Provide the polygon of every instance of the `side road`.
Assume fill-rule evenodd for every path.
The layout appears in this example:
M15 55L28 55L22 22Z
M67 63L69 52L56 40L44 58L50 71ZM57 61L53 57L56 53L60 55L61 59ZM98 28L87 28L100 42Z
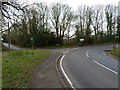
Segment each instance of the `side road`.
M24 48L19 48L12 45L10 45L10 49L15 50L27 50ZM8 43L3 43L4 46L8 48L8 46L9 48Z
M52 51L52 55L48 57L39 64L36 67L32 74L32 81L31 79L30 84L28 88L63 88L63 86L58 75L58 72L56 70L56 66L55 64L57 59L61 54L62 53ZM18 48L16 47L11 45L10 48L14 50L26 50L22 48ZM4 45L4 46L8 47L8 44L7 43L3 43Z

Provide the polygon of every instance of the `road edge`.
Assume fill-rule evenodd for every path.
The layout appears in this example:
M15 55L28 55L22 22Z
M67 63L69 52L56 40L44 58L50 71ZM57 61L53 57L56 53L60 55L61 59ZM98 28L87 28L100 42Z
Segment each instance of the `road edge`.
M104 50L104 51L106 55L107 56L108 56L112 58L117 59L119 62L120 60L120 58L117 56L113 55L109 52L106 50Z
M71 88L71 87L63 74L60 68L60 59L62 58L63 54L62 52L57 59L56 58L55 65L56 71L59 78L64 89L65 88Z

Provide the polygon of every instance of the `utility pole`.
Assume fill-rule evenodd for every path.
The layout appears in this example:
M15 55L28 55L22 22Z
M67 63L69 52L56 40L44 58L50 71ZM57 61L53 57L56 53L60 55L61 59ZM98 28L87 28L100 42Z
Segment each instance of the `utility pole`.
M2 13L1 15L2 11L2 2L0 2L0 38L2 38ZM2 40L0 40L0 52L2 52ZM2 55L1 56L2 58Z
M8 23L8 43L9 53L10 51L10 33L9 22Z

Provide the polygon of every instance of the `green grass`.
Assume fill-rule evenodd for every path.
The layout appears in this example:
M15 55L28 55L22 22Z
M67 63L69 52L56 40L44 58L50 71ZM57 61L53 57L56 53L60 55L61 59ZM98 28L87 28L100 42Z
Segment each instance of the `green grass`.
M111 54L116 56L119 57L120 57L120 47L116 48L114 48L111 50L110 51Z
M43 59L52 54L51 53L51 52L46 51L34 50L35 51L31 50L21 50L23 51L17 50L19 51L11 51L9 55L9 52L3 52L2 70L2 87L5 88L27 88L29 84L29 82L31 79L33 70L35 69L36 65L40 63Z

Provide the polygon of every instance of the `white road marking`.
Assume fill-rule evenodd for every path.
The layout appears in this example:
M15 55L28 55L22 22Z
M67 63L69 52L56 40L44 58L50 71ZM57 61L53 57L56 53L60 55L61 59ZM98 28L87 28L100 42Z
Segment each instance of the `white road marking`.
M64 54L60 60L60 65L61 71L62 71L64 75L71 87L72 88L74 89L72 90L76 90L74 86L73 85L73 84L67 75L64 69L63 68L62 63L63 59L65 56Z
M67 51L65 51L64 54L69 52Z
M106 54L103 50L103 53L106 57Z
M86 56L89 57L88 53L86 53Z
M72 49L75 50L79 48L77 48Z
M117 74L119 73L105 66L94 60L92 61L104 68L116 74Z
M70 50L75 50L79 48L74 48Z
M88 53L90 50L87 51L87 52Z
M86 56L89 57L88 53L89 51L89 49L86 53Z

